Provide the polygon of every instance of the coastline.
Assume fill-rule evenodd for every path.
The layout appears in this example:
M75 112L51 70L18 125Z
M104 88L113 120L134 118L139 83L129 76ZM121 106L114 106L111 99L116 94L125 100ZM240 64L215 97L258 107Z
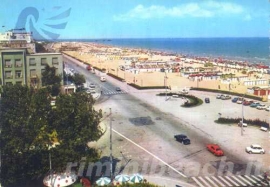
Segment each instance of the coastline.
M100 69L104 69L106 73L110 73L123 79L127 82L135 84L139 86L165 86L165 84L174 90L178 90L186 87L211 88L241 93L247 93L247 88L252 86L247 86L243 84L243 81L239 81L233 80L229 82L223 81L219 78L213 77L205 79L197 77L193 78L191 76L185 75L176 69L175 72L168 70L169 65L175 69L177 65L188 73L200 73L201 69L211 72L218 72L229 75L229 74L234 75L235 79L243 78L251 80L255 80L255 76L264 76L260 78L269 80L269 74L259 72L255 72L251 77L241 73L241 68L253 66L257 68L256 71L260 70L254 64L250 64L246 62L223 59L211 59L203 57L189 57L182 55L162 51L142 49L140 48L128 48L111 46L97 43L73 42L62 42L58 43L54 43L53 46L54 50L61 51L78 59L87 64ZM205 63L216 63L212 69L205 67ZM159 65L163 63L165 71L161 73ZM228 67L229 63L234 64L235 67ZM129 68L124 70L119 67L124 66ZM137 70L135 70L135 63L138 63ZM166 82L164 77L167 77ZM153 68L155 66L155 62L157 67Z

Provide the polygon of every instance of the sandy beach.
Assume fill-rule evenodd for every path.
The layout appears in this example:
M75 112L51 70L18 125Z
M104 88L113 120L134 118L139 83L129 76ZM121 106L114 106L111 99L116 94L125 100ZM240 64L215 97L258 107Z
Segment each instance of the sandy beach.
M132 49L115 47L92 43L66 42L61 43L55 43L53 46L54 50L58 51L60 50L69 55L81 60L81 61L90 65L101 69L105 69L106 73L111 73L123 79L129 83L134 83L140 86L169 86L173 90L179 90L186 87L192 87L217 89L246 94L247 93L247 89L253 86L244 85L243 81L232 81L229 83L219 78L200 79L202 80L188 78L187 76L183 76L183 69L189 73L200 73L201 70L212 72L218 72L229 75L229 74L233 75L234 79L243 78L246 80L255 80L257 78L269 80L269 74L265 74L253 71L252 75L243 74L241 69L232 68L215 65L211 68L207 68L203 60L188 59L181 56L166 54L167 53L149 51L140 49ZM182 68L182 71L174 72L169 71L161 72L158 66L159 64L163 64L164 69L172 63L172 62ZM136 66L134 65L139 64L137 70L133 68L122 70L120 66L127 67ZM156 68L152 65L158 61ZM210 63L214 63L209 60ZM260 85L265 87L266 85Z

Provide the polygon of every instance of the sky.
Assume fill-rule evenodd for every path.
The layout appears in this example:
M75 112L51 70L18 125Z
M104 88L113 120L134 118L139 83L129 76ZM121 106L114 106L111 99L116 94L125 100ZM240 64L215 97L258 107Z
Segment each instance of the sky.
M27 0L21 1L1 0L0 9L0 32L19 27L24 27L28 31L34 28L41 36L62 39L89 39L112 38L191 38L214 37L269 37L269 23L270 19L269 15L269 0L75 0Z

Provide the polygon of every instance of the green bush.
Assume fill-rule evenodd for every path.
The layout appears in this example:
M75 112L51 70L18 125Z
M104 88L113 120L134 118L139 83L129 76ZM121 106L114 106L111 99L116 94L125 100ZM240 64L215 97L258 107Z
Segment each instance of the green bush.
M106 74L120 81L123 81L124 79L117 76L111 73L108 73Z
M255 120L249 119L244 119L243 121L249 125L254 126L260 127L264 127L269 128L269 123L265 122L267 121L262 121L259 119L253 119ZM242 122L242 118L227 118L219 117L221 118L217 118L219 119L214 122L221 124L238 124L241 120Z
M184 97L189 99L189 101L184 103L182 106L183 107L187 107L187 108L201 105L204 102L201 99L195 96L191 95L182 94L170 92L168 93L163 93L165 92L157 94L157 96L163 96L168 95L166 96L178 95L178 97Z

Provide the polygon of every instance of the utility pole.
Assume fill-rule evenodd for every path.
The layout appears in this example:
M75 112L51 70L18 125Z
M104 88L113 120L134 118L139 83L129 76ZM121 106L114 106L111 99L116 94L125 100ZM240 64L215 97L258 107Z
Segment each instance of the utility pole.
M242 100L243 98L242 103L242 116L241 129L241 136L243 136L243 131L244 131L243 127L244 119L244 106L243 108L244 104L243 106L244 100L244 94L243 96Z
M111 181L113 181L113 166L112 151L112 116L111 107L110 109L110 173Z
M165 75L164 78L164 85L166 90L165 94L166 96L165 101L167 101L167 77L166 70L164 70Z

